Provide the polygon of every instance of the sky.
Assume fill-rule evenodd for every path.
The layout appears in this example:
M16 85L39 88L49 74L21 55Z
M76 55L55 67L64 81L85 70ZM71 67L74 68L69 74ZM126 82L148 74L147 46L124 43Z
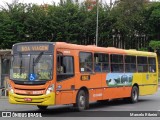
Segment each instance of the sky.
M34 3L39 5L46 4L52 4L54 1L56 4L61 0L18 0L18 2L23 3ZM4 6L5 4L5 2L10 3L11 3L16 0L0 0L0 6ZM110 3L110 0L102 0L102 2L106 3ZM81 0L79 1L83 1L85 0ZM111 0L113 1L115 0Z

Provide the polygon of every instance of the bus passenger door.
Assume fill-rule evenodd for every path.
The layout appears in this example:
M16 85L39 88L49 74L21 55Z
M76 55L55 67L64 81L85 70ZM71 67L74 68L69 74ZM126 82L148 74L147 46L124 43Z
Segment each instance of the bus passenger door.
M57 58L56 65L57 69L56 74L57 74L56 87L56 104L68 104L73 103L73 93L75 88L74 81L74 58L72 54L71 55L71 51L67 50L58 50L57 54ZM69 54L64 54L67 53Z

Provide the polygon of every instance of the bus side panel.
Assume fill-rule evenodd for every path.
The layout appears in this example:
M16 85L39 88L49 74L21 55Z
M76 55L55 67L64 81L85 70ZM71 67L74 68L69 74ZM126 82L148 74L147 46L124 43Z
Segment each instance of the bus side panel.
M63 91L61 92L57 92L56 95L56 104L68 104L72 103L72 101L73 93L70 91Z
M154 94L157 90L157 82L156 84L157 80L157 73L134 73L134 76L132 85L137 84L138 84L139 88L139 95L143 95Z
M57 90L56 93L56 104L69 104L73 102L74 92L75 91L71 90L71 85L69 81L68 79L68 83L67 81L61 83L57 83L57 87L62 86L60 87L64 87L60 90ZM71 81L73 81L73 79L70 80Z
M89 92L89 101L91 102L92 101L96 101L95 97L93 96L96 92L95 89L90 89Z
M130 95L132 87L121 87L115 88L117 87L113 88L108 88L103 90L103 100L110 99L121 98L130 97Z
M143 80L142 78L143 84L140 86L141 90L141 94L139 95L143 95L154 94L157 90L157 73L142 73L142 76Z
M129 81L129 78L132 79L132 77L129 77L133 74L116 73L108 73L107 75L105 74L102 75L102 82L103 94L103 98L104 100L107 99L122 98L131 96L130 95L132 86L131 88L131 81L130 79ZM109 79L115 80L114 82ZM129 83L128 85L127 82L128 82L130 81L130 85ZM123 76L126 76L126 78L123 78ZM108 82L109 80L111 82ZM112 85L111 83L112 81ZM107 80L108 78L108 81Z
M75 65L76 78L75 79L75 89L78 90L82 88L87 88L89 93L89 101L101 100L102 98L102 87L101 89L102 83L101 85L102 78L100 73L94 73L93 71L91 72L81 72L81 69L84 69L82 68L80 68L80 60L79 62L80 58L80 52L92 52L90 51L82 51L76 50L76 54L78 55L75 55L76 62Z
M140 95L144 96L145 95L149 95L154 94L157 90L157 86L153 85L155 86L151 85L152 86L147 85L149 86L140 86L140 92L141 90Z
M90 101L99 100L103 99L102 98L102 94L101 81L101 75L99 74L96 75L95 73L94 75L87 73L80 73L76 75L75 86L75 88L79 90L80 88L84 87L88 89L89 91L89 93ZM83 76L89 76L89 79L83 80L82 79Z
M142 79L142 74L140 73L134 73L133 78L132 86L135 84L137 84L139 88L139 95L143 94L142 93L142 89L141 85L143 84Z
M95 91L93 95L92 95L95 100L102 100L102 91L103 93L102 84L102 74L100 73L95 73L91 78L91 84L92 84L91 88L95 88ZM93 82L92 83L92 81L93 81Z

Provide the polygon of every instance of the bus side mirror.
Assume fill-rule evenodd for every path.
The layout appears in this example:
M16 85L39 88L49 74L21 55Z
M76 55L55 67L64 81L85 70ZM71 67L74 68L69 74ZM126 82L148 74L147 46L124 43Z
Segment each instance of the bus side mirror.
M8 58L4 58L2 62L3 63L5 64L5 62L6 64L8 59L9 61L11 57L11 61L13 59L13 55L9 55L10 58L6 59Z
M6 59L3 59L2 63L6 64L4 63L6 63L8 59L4 58Z

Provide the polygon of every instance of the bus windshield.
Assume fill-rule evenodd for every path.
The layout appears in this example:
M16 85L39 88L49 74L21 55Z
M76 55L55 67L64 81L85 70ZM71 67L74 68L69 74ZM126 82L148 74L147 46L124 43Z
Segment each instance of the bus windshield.
M52 78L52 73L53 59L53 55L42 53L44 52L40 52L36 54L25 54L19 53L21 54L14 55L13 60L11 67L10 74L10 79L14 80L25 81L34 81L51 80Z

